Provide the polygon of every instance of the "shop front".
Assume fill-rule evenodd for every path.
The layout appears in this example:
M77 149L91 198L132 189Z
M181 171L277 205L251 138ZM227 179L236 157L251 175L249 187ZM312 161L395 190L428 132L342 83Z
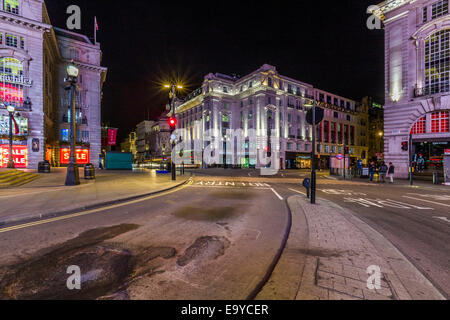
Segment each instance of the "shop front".
M412 160L417 172L422 173L431 173L436 171L443 172L444 160L445 152L450 149L450 138L449 141L442 141L442 139L436 139L427 141L423 140L421 141L413 140L413 158Z

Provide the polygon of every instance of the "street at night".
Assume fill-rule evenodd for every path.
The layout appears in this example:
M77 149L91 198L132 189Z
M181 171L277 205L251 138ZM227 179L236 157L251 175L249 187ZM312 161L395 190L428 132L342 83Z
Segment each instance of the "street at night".
M75 303L66 310L83 310L87 302L104 314L130 318L143 307L147 316L165 319L295 319L307 316L364 316L370 309L385 314L404 300L414 304L405 308L413 313L420 300L444 306L450 297L450 0L343 0L335 3L315 2L179 2L132 0L0 0L0 307L11 305L13 311L51 309L45 303ZM362 313L358 311L355 302L364 302Z

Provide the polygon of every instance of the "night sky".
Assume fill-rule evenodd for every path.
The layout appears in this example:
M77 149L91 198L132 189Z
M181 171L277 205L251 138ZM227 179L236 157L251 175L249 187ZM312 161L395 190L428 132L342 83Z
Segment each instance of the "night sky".
M211 72L244 75L256 70L265 63L275 65L282 75L312 84L321 89L356 100L369 95L382 103L384 98L384 34L382 30L367 30L367 7L380 1L353 0L329 1L273 1L271 5L258 1L202 1L96 0L45 0L53 25L66 28L66 8L72 4L78 4L82 10L82 33L93 39L94 25L94 16L97 16L100 30L97 35L104 54L102 65L109 69L104 89L103 122L119 129L119 139L124 138L141 120L157 118L163 110L168 100L168 94L160 89L165 79L180 79L187 87L186 93L199 87L205 75Z

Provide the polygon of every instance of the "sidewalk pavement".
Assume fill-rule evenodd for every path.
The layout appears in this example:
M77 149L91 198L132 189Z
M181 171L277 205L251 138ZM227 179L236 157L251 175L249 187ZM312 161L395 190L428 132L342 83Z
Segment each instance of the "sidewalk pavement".
M383 236L349 212L327 200L319 200L318 205L312 206L305 197L295 196L287 200L293 216L293 224L290 237L284 252L267 285L256 299L307 300L445 300L444 296ZM368 282L370 275L366 272L369 266L378 266L381 270L381 289L368 289Z
M42 175L39 179L21 187L0 189L0 225L45 217L82 210L88 208L104 205L133 198L152 194L168 190L185 183L189 179L190 175L178 176L176 182L171 181L171 175L156 175L155 171L144 170L136 171L96 171L96 180L83 180L83 174L80 169L80 178L81 186L65 187L66 169L52 168L52 173Z

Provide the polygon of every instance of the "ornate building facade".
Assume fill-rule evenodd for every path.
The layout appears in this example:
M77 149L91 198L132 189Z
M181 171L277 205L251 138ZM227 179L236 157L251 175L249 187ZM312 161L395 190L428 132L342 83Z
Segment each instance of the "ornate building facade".
M333 165L337 155L344 152L345 147L349 147L350 155L347 164L358 159L366 159L368 155L368 126L368 107L346 98L315 88L311 85L279 74L275 67L266 64L254 72L244 77L229 76L221 74L209 74L205 77L202 87L190 94L183 103L178 104L176 111L178 127L181 132L181 140L190 141L191 145L185 146L183 152L191 155L192 162L204 157L192 154L194 150L198 152L198 143L202 153L211 143L211 135L220 152L218 165L260 168L266 166L260 163L257 154L263 150L276 152L279 156L280 168L307 168L311 167L312 131L306 120L306 114L309 109L313 96L316 100L317 105L325 109L325 119L317 128L317 148L319 155L319 163L324 169ZM240 151L227 149L231 138L226 132L231 130L240 134L244 145ZM272 144L267 142L274 138L276 142ZM202 165L201 161L195 164Z
M449 0L397 0L380 3L379 10L374 12L385 24L385 155L386 160L396 165L398 175L404 178L408 177L409 163L421 156L425 158L427 169L440 168L445 150L450 148L449 114L450 106L450 27ZM409 146L410 135L412 135L412 146ZM407 142L408 148L404 147Z
M102 87L106 77L107 68L101 67L101 54L100 44L91 42L86 36L56 28L52 26L43 0L0 0L0 158L1 166L5 166L8 159L8 138L9 128L7 106L15 106L15 118L19 128L19 133L14 135L13 152L16 168L36 168L40 161L49 160L53 166L66 165L69 153L69 130L70 113L67 92L64 88L65 71L68 64L72 62L80 69L77 98L77 155L80 164L91 162L97 165L101 146L101 105Z

